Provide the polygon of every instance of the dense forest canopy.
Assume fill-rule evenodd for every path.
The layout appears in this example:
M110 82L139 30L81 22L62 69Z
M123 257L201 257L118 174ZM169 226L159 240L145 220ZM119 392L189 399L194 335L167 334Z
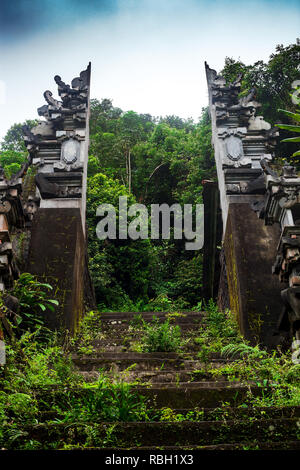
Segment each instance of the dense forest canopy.
M201 298L201 252L186 252L183 240L176 240L172 237L168 240L114 240L98 241L94 230L97 223L96 212L99 201L111 203L117 208L119 195L128 195L128 203L139 202L146 204L201 203L202 181L205 177L214 177L214 163L211 145L211 136L210 123L207 109L203 110L202 117L198 123L175 116L156 119L148 114L138 114L133 111L124 112L113 106L110 100L91 100L91 124L89 168L88 167L89 183L87 209L89 232L90 265L95 284L97 297L103 307L128 309L159 308L187 308L197 304Z
M127 196L129 204L139 202L148 206L154 203L198 204L202 202L202 180L216 178L211 140L211 129L208 108L203 109L199 122L174 116L155 118L148 114L139 114L133 111L125 112L114 105L110 99L92 99L91 104L90 131L90 146L88 170L87 217L90 267L95 286L97 299L100 309L123 310L160 310L191 309L202 299L201 285L202 251L185 251L184 240L175 240L173 236L168 240L98 240L95 230L98 220L96 210L99 205L106 202L117 207L119 195ZM228 81L232 81L243 72L241 95L247 95L252 88L256 87L256 99L262 103L261 114L273 125L280 122L289 122L289 118L277 109L281 108L296 111L291 99L292 83L299 78L300 46L298 42L285 47L280 44L267 62L259 61L249 66L237 59L227 57L221 73ZM19 169L26 156L21 129L22 124L16 124L10 128L1 145L0 162L8 178ZM281 144L278 148L278 157L288 157L296 150L292 144ZM31 128L37 121L25 121ZM281 137L287 137L284 130Z

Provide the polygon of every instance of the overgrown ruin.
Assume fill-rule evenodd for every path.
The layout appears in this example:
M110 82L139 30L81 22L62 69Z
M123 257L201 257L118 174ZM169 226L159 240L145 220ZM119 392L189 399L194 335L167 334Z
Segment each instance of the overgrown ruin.
M203 180L203 191L205 239L203 253L203 296L207 303L200 302L193 311L185 309L164 311L161 306L150 311L116 311L96 309L93 286L88 267L86 213L86 193L89 138L90 84L90 64L69 86L58 76L54 76L61 101L54 99L51 90L44 93L47 104L37 110L44 119L31 129L24 127L24 137L29 156L19 172L9 180L0 171L0 288L2 295L1 323L15 350L6 364L3 334L0 330L0 370L3 380L0 397L0 444L3 449L76 450L167 450L172 453L185 450L192 454L194 450L266 450L299 449L299 392L296 386L300 371L284 351L273 352L277 345L290 344L294 334L299 339L300 257L300 181L293 167L285 165L280 176L271 163L278 133L257 112L259 106L253 89L248 96L240 98L240 78L230 84L206 65L213 141L218 181ZM18 299L9 293L16 279L26 272L53 287L54 304L59 302L55 312L43 307L43 324L52 341L34 337L39 327L32 332L29 328L19 339L12 329L19 308ZM119 257L122 246L117 246L116 252ZM100 185L106 175L99 174ZM64 332L61 338L55 330Z
M260 105L255 99L255 88L246 96L239 98L241 76L229 84L206 64L210 110L218 183L208 182L204 185L205 225L204 270L204 294L207 299L217 297L220 309L230 308L238 320L242 334L254 344L258 342L271 348L283 342L284 332L299 335L299 293L300 289L299 258L299 194L300 180L292 167L286 166L280 176L270 168L278 132L257 113ZM88 269L85 220L87 168L89 139L89 101L91 64L68 86L57 74L54 78L61 101L54 99L51 91L45 91L44 96L47 104L38 109L38 114L44 118L34 129L24 128L24 139L30 156L19 172L8 181L2 172L0 176L1 203L0 207L1 265L0 289L4 291L10 288L21 271L27 271L52 285L59 304L56 314L45 312L47 323L53 329L63 327L73 332L84 312L84 305L95 306L93 288ZM222 242L223 246L221 254L218 247Z

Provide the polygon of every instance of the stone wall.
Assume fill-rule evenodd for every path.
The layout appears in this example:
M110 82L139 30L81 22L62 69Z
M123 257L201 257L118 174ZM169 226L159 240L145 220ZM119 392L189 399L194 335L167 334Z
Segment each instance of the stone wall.
M224 241L224 247L228 285L228 291L231 310L239 323L241 333L253 344L259 343L272 347L276 346L280 338L276 335L279 318L283 308L280 295L280 284L278 278L272 274L272 267L276 254L280 230L280 226L265 226L264 221L259 219L248 204L230 204Z

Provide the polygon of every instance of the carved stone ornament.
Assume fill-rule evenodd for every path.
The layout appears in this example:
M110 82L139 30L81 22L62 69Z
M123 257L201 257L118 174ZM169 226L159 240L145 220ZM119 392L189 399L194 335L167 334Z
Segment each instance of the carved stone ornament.
M70 172L77 171L82 172L83 170L83 164L79 162L75 162L74 164L67 164L62 161L61 161L53 164L54 173L55 172L60 172L65 171Z
M244 153L241 139L239 137L232 135L231 135L225 139L225 144L227 153L226 157L230 159L235 161L238 160L243 157Z
M239 194L241 193L241 189L240 184L226 184L226 193L229 194Z
M249 123L248 130L251 131L255 131L270 130L271 128L271 124L270 124L264 120L263 116L251 116L248 122Z
M80 143L76 140L72 138L70 138L62 143L61 152L61 160L67 164L73 164L77 161L79 160L80 154Z
M242 138L247 132L246 128L238 128L232 129L226 128L222 128L218 130L218 135L224 142L224 152L222 160L223 167L251 167L251 158L245 157L242 142Z
M11 209L11 205L9 201L5 200L4 201L0 201L0 211L1 215L3 213L8 213Z
M289 165L286 161L282 169L282 177L285 178L289 178L287 179L294 178L298 178L297 172L295 167L291 165Z

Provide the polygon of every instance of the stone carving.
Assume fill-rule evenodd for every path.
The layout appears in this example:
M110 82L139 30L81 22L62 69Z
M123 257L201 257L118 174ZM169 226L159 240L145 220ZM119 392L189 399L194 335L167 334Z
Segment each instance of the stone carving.
M270 130L271 128L271 126L268 122L264 121L263 116L251 116L249 119L248 124L249 122L248 129L250 131L255 131Z
M216 115L216 119L218 123L219 123L228 119L229 117L229 112L225 110L218 110L217 108ZM215 107L218 108L220 107Z
M61 161L53 164L53 167L54 171L69 171L67 172L74 171L83 171L83 165L80 163L69 164L65 163L62 161Z
M74 164L78 159L79 161L80 153L80 143L73 138L70 138L62 143L61 152L61 158L65 163L70 164Z
M251 167L251 159L246 157L245 158L242 141L242 137L246 135L246 128L238 128L234 129L224 128L218 128L218 136L223 140L224 148L224 152L222 160L222 164L223 168L233 167L237 168L244 167Z
M266 175L266 182L265 213L265 223L268 225L275 223L280 223L284 227L287 223L287 221L293 225L292 213L287 212L290 210L296 205L300 203L300 179L298 177L294 167L286 164L283 168L280 176L269 168L263 160L262 166Z
M57 110L62 108L62 102L60 102L56 100L51 96L53 96L51 91L48 90L44 92L44 97L48 104L52 106L54 109L58 109Z
M226 156L231 160L236 161L240 159L244 156L243 148L241 139L236 136L237 135L232 135L232 134L225 138L225 143L227 154Z
M31 221L33 220L34 215L37 211L40 204L40 198L38 197L33 196L29 196L27 200L23 205L24 213L28 220Z
M40 121L35 127L31 129L31 133L36 136L47 137L53 137L55 134L55 130L52 122L42 121Z
M58 88L58 94L61 100L55 99L51 91L47 90L44 95L47 104L38 109L38 114L45 117L46 121L41 121L33 130L24 129L24 138L32 163L37 169L36 182L41 198L41 207L72 207L81 209L83 226L85 223L85 192L81 189L86 186L86 182L88 143L86 139L87 132L89 107L90 63L86 70L82 71L79 76L73 79L70 85L65 83L58 74L54 78ZM73 199L73 204L64 205L67 199Z
M242 74L232 83L226 83L226 80L205 63L209 91L210 109L213 131L216 163L221 191L226 190L226 194L220 195L224 215L223 226L225 231L228 202L226 195L243 194L253 195L265 193L265 188L263 179L253 182L262 175L261 160L267 158L272 161L272 154L278 131L271 128L270 124L263 120L263 116L255 116L261 105L256 99L256 88L252 88L247 96L239 97ZM231 202L235 199L230 198Z
M227 194L238 194L242 191L241 190L240 184L226 184L226 190Z
M77 178L77 185L73 186L75 179L71 173L70 174L69 182L64 180L64 186L51 181L53 178L53 174L49 173L39 173L36 177L36 184L39 189L41 195L43 199L66 198L80 198L82 193L81 186L81 178ZM58 174L60 173L56 173L55 176Z
M5 200L1 200L0 205L0 214L8 213L11 209L11 205L9 201Z
M30 163L28 160L23 166L21 170L9 180L5 178L4 172L0 170L0 291L3 291L12 286L14 280L18 275L18 269L15 260L12 246L11 231L17 229L24 229L26 217L23 208L23 203L21 198L22 192L22 180L20 175L24 174Z

